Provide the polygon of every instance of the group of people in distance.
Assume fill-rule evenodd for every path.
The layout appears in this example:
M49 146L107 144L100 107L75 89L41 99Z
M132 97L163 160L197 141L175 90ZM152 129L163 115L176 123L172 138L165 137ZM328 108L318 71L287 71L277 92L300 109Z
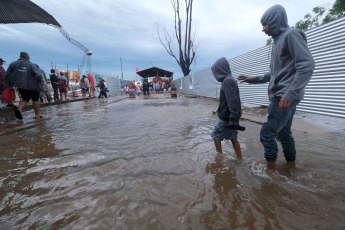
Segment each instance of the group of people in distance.
M11 63L6 71L2 67L4 60L0 58L0 94L7 88L12 89L16 88L20 97L19 105L15 106L12 102L8 102L7 106L13 106L15 110L15 117L18 119L23 119L22 112L23 108L32 100L35 116L32 118L37 119L44 118L40 114L40 103L45 101L50 102L54 100L55 102L60 101L67 100L68 86L68 80L64 73L65 72L60 72L58 77L53 68L49 76L49 77L53 90L53 97L52 99L48 89L48 80L43 70L36 64L30 62L30 55L26 52L20 52L20 57L18 60ZM88 80L84 74L80 82L83 98L85 98L87 93L89 93L89 97L91 97L89 89L90 85ZM107 97L107 89L105 81L101 79L98 87L100 87L100 93L99 98L103 97Z
M136 95L138 96L142 93L145 95L150 95L150 92L153 91L169 91L169 93L171 89L170 82L163 82L165 81L158 83L160 82L153 83L155 82L148 82L147 79L144 79L142 83L142 84L139 82L135 83L133 80L131 87L136 91ZM125 90L128 95L129 93L129 89L130 89L127 84L126 86L122 88Z
M68 86L68 79L64 76L64 72L60 72L60 76L57 76L54 69L51 69L50 79L53 90L53 97L55 102L60 101L58 100L62 101L64 97L64 100L67 100ZM60 98L59 96L60 93Z
M260 140L264 148L264 154L267 164L267 170L275 170L278 151L277 140L281 143L285 159L288 166L295 167L296 152L294 139L291 130L292 122L297 106L304 97L305 88L311 78L315 67L315 63L307 45L307 41L305 33L298 29L291 29L288 24L287 15L285 9L280 5L274 5L265 12L261 19L262 31L273 38L274 42L272 46L271 56L270 71L262 75L251 77L243 74L238 76L237 80L251 84L256 84L269 82L268 91L269 103L267 120L263 125L260 132ZM215 147L218 154L222 154L222 150L221 141L226 139L231 141L236 154L237 158L242 158L241 148L237 138L238 132L236 127L239 127L239 120L241 116L241 107L240 94L237 82L232 75L229 63L226 58L219 58L213 65L211 69L217 81L222 83L220 94L219 106L217 111L219 119L215 125L211 135L214 140Z

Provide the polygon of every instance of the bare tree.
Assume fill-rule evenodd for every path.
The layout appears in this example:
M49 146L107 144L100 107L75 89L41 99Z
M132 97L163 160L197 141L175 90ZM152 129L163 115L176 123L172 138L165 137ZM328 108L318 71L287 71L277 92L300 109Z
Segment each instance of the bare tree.
M175 59L181 68L182 72L183 72L184 76L188 76L190 72L190 67L195 57L195 47L194 43L195 35L195 31L192 35L192 10L193 0L185 0L185 7L186 15L185 28L182 28L183 26L181 14L181 10L184 8L180 6L179 0L171 0L172 5L174 10L175 17L174 36L171 36L165 26L161 26L163 33L163 39L160 33L160 29L158 26L158 36L160 41L165 48L168 54L175 58ZM179 52L178 55L174 55L173 48L174 41L173 37L175 37L178 43ZM183 30L186 32L183 35Z

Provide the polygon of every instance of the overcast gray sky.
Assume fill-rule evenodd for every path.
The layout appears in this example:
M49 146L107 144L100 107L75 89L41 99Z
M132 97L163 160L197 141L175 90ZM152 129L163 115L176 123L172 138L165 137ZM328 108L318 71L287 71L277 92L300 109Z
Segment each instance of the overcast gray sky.
M158 39L156 28L157 22L173 32L174 20L174 14L170 0L32 0L54 17L63 27L73 39L77 40L93 52L92 61L92 71L96 73L111 76L121 76L121 69L120 58L122 56L124 79L136 80L135 68L142 70L154 66L174 72L174 79L182 77L182 73L174 58L168 55ZM283 0L279 1L269 0L194 0L193 9L193 25L197 32L196 39L198 46L196 62L192 64L191 69L193 73L210 66L218 57L232 58L264 46L268 37L261 30L260 19L263 13L271 6L275 4L281 4L287 11L290 26L300 20L316 6L324 6L329 9L335 0ZM32 23L30 24L14 24L0 25L0 57L6 61L3 68L7 69L10 62L18 59L20 50L30 53L31 61L39 64L48 74L52 63L60 69L66 69L68 63L70 70L77 71L83 56L83 51L66 40L56 28L44 24ZM83 69L86 70L86 63Z

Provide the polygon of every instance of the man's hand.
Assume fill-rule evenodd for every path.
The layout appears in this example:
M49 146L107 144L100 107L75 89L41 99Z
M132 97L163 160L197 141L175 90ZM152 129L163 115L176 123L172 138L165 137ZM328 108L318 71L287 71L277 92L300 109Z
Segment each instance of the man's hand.
M281 98L279 102L279 110L280 112L285 111L286 111L290 108L291 102L288 100L284 98Z
M238 76L238 80L242 80L241 81L240 83L247 82L249 82L251 79L252 78L246 75L240 75Z

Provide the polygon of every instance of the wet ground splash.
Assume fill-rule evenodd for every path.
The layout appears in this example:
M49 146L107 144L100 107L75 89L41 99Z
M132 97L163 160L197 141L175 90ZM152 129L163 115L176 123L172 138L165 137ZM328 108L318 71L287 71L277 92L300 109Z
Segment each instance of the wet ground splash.
M294 132L298 154L297 169L287 168L280 150L276 173L266 173L262 147L259 140L260 124L248 121L241 122L247 129L239 134L244 160L237 160L230 142L223 142L224 159L215 160L215 151L210 134L218 117L211 112L217 110L217 103L206 99L179 97L172 100L169 95L153 95L117 101L97 99L41 108L45 120L31 127L0 136L0 223L1 229L187 229L345 229L345 178L344 133L333 131L318 133ZM23 124L30 121L31 111L25 111ZM16 122L10 115L1 121Z

